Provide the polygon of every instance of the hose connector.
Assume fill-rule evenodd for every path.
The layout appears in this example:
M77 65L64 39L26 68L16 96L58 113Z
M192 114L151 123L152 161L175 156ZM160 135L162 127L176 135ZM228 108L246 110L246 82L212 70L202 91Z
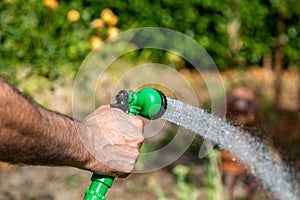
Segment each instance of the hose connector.
M145 88L138 91L139 92L129 91L123 90L118 93L115 98L117 103L111 104L111 108L112 107L118 108L129 114L135 115L139 115L145 118L153 120L159 118L163 115L167 108L167 100L165 96L161 91L151 88Z

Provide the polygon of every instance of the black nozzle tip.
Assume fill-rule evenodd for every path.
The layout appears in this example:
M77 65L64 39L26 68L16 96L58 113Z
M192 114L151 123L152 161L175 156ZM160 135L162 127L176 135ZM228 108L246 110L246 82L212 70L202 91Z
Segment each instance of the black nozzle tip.
M113 108L118 108L122 110L127 113L128 113L128 101L129 97L128 96L128 92L125 90L121 90L115 97L116 103L111 104L109 105Z

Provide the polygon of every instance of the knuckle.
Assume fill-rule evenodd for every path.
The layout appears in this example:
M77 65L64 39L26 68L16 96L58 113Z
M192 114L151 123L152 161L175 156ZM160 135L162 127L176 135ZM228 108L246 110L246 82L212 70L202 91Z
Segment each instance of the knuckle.
M139 144L142 144L143 143L145 138L144 137L140 137L139 140Z
M125 177L132 173L132 172L134 169L134 165L128 164L128 166L124 167L121 171L120 169L119 175Z
M144 137L140 137L136 139L135 142L135 146L138 148L141 146L144 141Z
M137 118L137 121L138 127L142 128L144 125L144 123L142 119Z
M131 120L131 122L135 127L142 128L144 123L143 120L135 116L130 116Z
M139 157L140 155L140 153L138 149L133 149L135 150L131 153L132 161L131 163L134 165Z
M133 151L133 155L135 159L136 160L140 155L140 153L138 149L135 149L134 153Z
M130 165L127 170L126 173L130 174L131 173L132 173L134 169L134 165Z

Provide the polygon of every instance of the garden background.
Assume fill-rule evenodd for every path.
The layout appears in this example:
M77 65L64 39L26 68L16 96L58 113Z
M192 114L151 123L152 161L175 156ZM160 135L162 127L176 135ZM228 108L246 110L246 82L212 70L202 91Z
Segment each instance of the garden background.
M295 177L299 178L300 156L300 50L300 0L188 0L184 1L164 0L130 0L126 1L92 0L39 0L1 0L0 5L0 76L18 88L29 97L46 107L67 114L72 115L72 90L74 78L82 62L91 50L100 52L103 41L111 42L120 32L140 27L160 27L175 30L185 34L197 41L212 57L221 73L227 91L239 86L246 87L254 91L258 104L258 115L255 126L251 131L256 132L270 143L281 155L283 160L294 166ZM201 138L196 138L195 142L183 156L169 167L155 172L133 175L123 180L118 179L108 195L108 199L228 199L227 185L222 183L218 161L219 157L218 150L201 160L197 158ZM12 166L2 163L0 173L0 199L56 199L80 199L89 184L89 173L69 168L28 167ZM200 94L206 85L194 68L180 57L161 51L146 49L127 56L122 71L131 68L133 63L144 61L166 64L185 76L198 93L200 106L209 110L209 95ZM234 193L236 199L267 199L267 192L259 185L251 196L245 193L246 184L243 175L238 177Z

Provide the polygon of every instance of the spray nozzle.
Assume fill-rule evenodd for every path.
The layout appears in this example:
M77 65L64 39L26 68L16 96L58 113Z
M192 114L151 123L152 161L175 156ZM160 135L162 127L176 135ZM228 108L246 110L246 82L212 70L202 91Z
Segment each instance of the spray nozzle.
M161 91L151 88L145 88L136 92L132 91L127 91L123 90L118 93L115 98L117 103L111 104L111 107L119 108L120 109L127 113L134 115L139 115L145 118L150 119L157 119L161 117L164 113L167 108L167 101L165 96Z
M115 97L117 103L111 104L111 108L112 107L118 108L129 114L134 115L139 115L148 119L157 119L163 115L167 107L167 100L165 96L161 91L151 88L145 88L137 92L122 90ZM92 182L89 189L86 191L85 195L84 200L106 200L105 195L107 190L112 186L115 177L106 176L95 174L91 177Z

